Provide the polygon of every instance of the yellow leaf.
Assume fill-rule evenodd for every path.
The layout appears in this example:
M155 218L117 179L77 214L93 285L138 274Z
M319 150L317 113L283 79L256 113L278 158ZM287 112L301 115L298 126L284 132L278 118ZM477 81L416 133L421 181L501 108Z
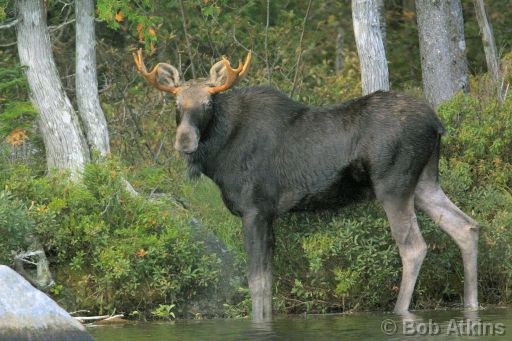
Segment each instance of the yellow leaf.
M147 255L147 251L143 250L145 249L141 249L135 254L139 257L145 257L143 256Z
M21 128L16 128L6 137L6 141L13 146L16 146L22 144L28 137L25 130Z
M141 23L140 22L137 26L137 30L139 42L144 42L144 36L143 31L144 25Z
M120 22L122 22L124 19L124 14L120 11L118 11L115 16L115 21Z

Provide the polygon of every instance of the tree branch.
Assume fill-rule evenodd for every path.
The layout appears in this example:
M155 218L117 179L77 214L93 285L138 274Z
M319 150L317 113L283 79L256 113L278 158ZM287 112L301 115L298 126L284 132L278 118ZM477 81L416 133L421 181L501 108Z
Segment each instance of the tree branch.
M0 47L9 47L14 46L18 43L16 42L10 42L12 43L0 44Z
M302 56L303 51L302 50L303 39L306 25L310 10L311 6L312 0L309 0L309 1L305 16L303 21L302 30L299 43L299 54L297 58L296 67L294 76L293 81L292 88L289 95L292 98L295 91L297 85L298 77L300 71L300 67Z
M0 24L0 29L7 29L12 27L16 25L19 21L19 19L14 19L14 20Z
M180 0L179 2L182 19L182 24L184 32L186 45L187 48L187 52L189 56L190 61L190 65L192 73L192 76L195 80L196 76L195 69L191 47L191 45L188 36L188 32L187 28L186 19L183 2L184 1Z
M49 32L54 32L70 24L75 22L77 20L75 19L71 19L71 20L63 22L62 24L54 26L49 26L48 28Z
M268 53L269 55L268 48L268 33L270 14L270 0L267 0L266 15L265 39L264 41L265 55L265 63L267 72L267 76L269 85L271 84L271 72L269 64Z

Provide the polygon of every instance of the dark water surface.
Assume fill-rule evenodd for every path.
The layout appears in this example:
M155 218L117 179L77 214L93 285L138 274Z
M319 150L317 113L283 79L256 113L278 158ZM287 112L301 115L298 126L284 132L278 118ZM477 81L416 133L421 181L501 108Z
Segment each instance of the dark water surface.
M203 320L199 321L187 320L165 323L142 323L120 326L106 326L88 327L88 331L99 341L140 340L153 340L157 341L172 340L335 340L481 340L512 340L512 308L502 309L482 310L478 312L465 312L458 310L434 311L422 311L406 318L395 315L383 313L366 313L347 315L294 317L276 317L271 323L254 323L249 320Z

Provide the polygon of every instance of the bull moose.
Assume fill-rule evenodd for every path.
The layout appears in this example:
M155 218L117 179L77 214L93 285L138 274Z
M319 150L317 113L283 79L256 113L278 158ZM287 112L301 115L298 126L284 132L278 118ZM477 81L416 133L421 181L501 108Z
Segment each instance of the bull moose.
M159 89L176 95L177 112L176 116L177 130L174 148L182 154L193 177L203 174L212 179L220 189L224 203L231 212L242 219L245 247L248 254L248 278L252 301L252 318L257 321L270 319L272 315L272 285L273 221L285 212L339 207L363 200L377 199L383 207L391 227L392 235L398 246L403 268L400 289L394 312L403 314L408 311L416 280L427 249L416 219L415 206L423 211L454 239L462 254L464 270L464 303L466 307L477 309L477 257L478 223L461 211L445 194L438 181L438 165L441 139L444 129L434 110L423 101L400 93L378 91L370 95L327 107L314 108L295 101L274 88L259 86L228 91L247 74L251 60L250 51L245 61L233 69L226 58L211 66L209 78L181 82L177 68L161 62L148 73L140 49L134 56L137 71L152 85Z

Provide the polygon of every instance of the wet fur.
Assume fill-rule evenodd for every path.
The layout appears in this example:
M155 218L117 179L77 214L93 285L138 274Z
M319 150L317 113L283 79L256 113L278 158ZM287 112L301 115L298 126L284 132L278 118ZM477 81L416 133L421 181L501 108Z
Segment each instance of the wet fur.
M294 101L275 89L264 87L252 87L212 96L203 108L194 107L184 113L186 124L193 124L201 134L197 151L185 155L191 175L205 174L219 186L225 203L232 213L242 217L245 247L248 253L249 287L251 291L253 320L265 320L272 317L272 268L273 240L272 223L277 216L290 211L334 208L360 201L375 198L382 204L390 224L393 237L397 243L403 266L401 285L394 311L402 314L408 310L417 277L428 247L421 235L415 213L415 204L434 220L455 240L462 252L464 267L464 302L467 307L477 309L477 265L478 223L466 215L449 200L438 184L438 169L440 138L445 131L434 111L424 102L406 95L392 92L379 92L343 103L326 107L314 108Z
M399 193L414 190L414 185L438 144L438 139L444 130L434 111L423 102L412 97L392 92L380 92L340 104L319 108L309 107L292 100L277 90L267 87L249 87L212 97L211 118L207 127L202 131L198 150L191 154L185 154L190 176L197 177L202 173L214 180L221 190L224 201L233 214L241 216L246 209L243 202L258 203L259 209L273 216L293 210L306 210L336 207L375 197L373 182L381 180L394 183L387 190Z

